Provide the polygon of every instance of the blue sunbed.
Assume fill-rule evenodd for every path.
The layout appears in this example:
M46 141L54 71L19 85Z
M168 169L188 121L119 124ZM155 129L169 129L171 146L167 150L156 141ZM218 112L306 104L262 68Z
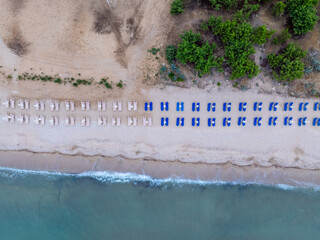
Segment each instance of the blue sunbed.
M272 111L273 109L274 102L271 102L269 106L269 111Z
M313 121L313 126L316 126L318 121L318 118L314 118Z
M195 102L193 102L192 105L192 110L194 113L195 109Z
M165 120L165 125L168 126L169 124L169 120L168 116Z
M164 111L164 102L161 102L160 107L161 111Z
M208 103L207 106L207 112L210 112L211 110L211 103Z
M262 117L259 117L258 122L258 126L261 126L262 125L261 120L262 122Z
M242 117L239 117L238 120L238 125L239 127L242 123Z
M288 111L292 111L293 109L293 102L290 102L289 105L288 109L290 110Z
M272 125L273 117L269 117L268 124L270 127Z
M277 108L279 104L277 103L279 102L275 102L274 105L273 110L276 111L277 111Z
M303 105L302 101L300 104L299 102L299 111L302 111Z
M305 127L306 123L307 117L304 117L302 123Z
M227 109L227 103L225 103L227 102L223 103L223 111L225 112Z
M245 126L246 124L246 117L243 117L242 120L242 126Z
M259 102L258 106L258 110L261 111L262 109L262 104L264 103L260 102Z
M320 126L320 118L318 118L317 126Z
M184 118L181 118L181 126L184 126Z
M284 105L284 111L287 111L288 109L288 107L289 103L287 101Z
M184 102L181 102L181 111L184 111Z
M292 126L293 118L294 117L290 117L288 120L288 125L291 126Z
M309 104L307 101L305 104L304 102L304 106L303 110L306 111L307 111L308 107L308 103Z
M180 111L180 104L181 103L177 102L176 107L176 111Z
M200 118L197 118L196 121L196 126L200 126Z
M239 104L239 111L242 111L242 107L243 103L241 101Z
M274 117L273 120L273 126L276 126L278 117Z
M210 118L208 118L208 122L206 123L208 123L208 127L211 127L212 119Z
M226 126L227 118L223 118L223 126Z
M231 110L231 102L229 102L228 105L227 109L229 113Z
M148 111L148 103L146 101L144 105L144 110L147 111Z
M195 126L195 118L192 118L192 126Z
M165 105L166 111L169 111L169 103L167 101Z
M199 112L200 110L200 105L199 101L196 105L196 111Z
M150 101L149 106L150 111L153 111L153 102L151 102Z
M162 116L161 121L161 126L164 126L164 118Z
M244 102L242 108L243 111L246 111L247 107L247 102Z
M315 102L314 105L314 111L318 111L318 107L319 103L317 102Z
M231 124L231 118L228 118L227 122L227 126L230 126Z
M257 126L257 119L259 118L255 117L254 116L253 125L256 126Z
M176 120L176 126L179 126L180 124L180 120L179 116Z
M255 102L253 106L253 110L256 111L257 111L258 102Z

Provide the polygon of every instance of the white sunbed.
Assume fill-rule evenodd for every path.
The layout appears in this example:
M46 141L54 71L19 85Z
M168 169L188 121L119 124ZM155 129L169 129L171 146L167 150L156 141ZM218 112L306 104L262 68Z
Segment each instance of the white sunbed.
M128 126L131 126L133 121L132 122L132 117L130 116L128 116Z
M103 116L102 121L103 119L103 126L106 126L107 122L107 120L106 116Z
M73 116L70 117L70 122L71 126L74 126L75 124L75 117Z
M53 111L55 110L55 105L54 100L50 100L50 110Z
M56 112L57 111L61 110L60 109L60 101L56 100L54 102Z
M91 122L89 117L86 117L86 126L89 127L90 126L90 122Z
M120 127L121 125L121 119L118 115L117 120L117 127Z
M58 116L54 116L54 122L55 126L58 126L59 124L59 117Z
M10 103L8 98L7 97L6 101L3 102L3 106L4 104L6 108L9 108L10 107Z
M143 116L143 126L146 126L147 124L146 118L147 117Z
M20 114L18 118L18 120L21 124L24 123L24 118L23 114Z
M81 101L81 110L84 111L86 110L86 106L85 101Z
M10 122L13 123L15 122L15 114L10 114Z
M10 98L10 108L15 108L15 102L14 98Z
M71 110L70 109L70 102L67 100L65 100L65 106L67 111Z
M151 126L152 126L152 120L151 116L148 116L148 125Z
M37 115L34 121L35 124L39 125L40 123L40 117L38 116Z
M46 117L42 116L41 115L40 120L41 125L45 125L45 118Z
M133 110L136 111L137 111L138 107L137 101L134 101L133 106Z
M116 117L112 117L112 125L113 127L116 126Z
M130 99L128 102L128 111L131 111L133 107L132 105L132 101Z
M133 117L133 126L137 126L137 117Z
M101 126L103 122L102 119L102 117L100 116L98 116L98 126Z
M82 116L81 121L81 125L84 127L86 124L86 117L84 116Z
M34 108L35 106L36 110L40 110L40 104L39 100L36 100L35 103Z
M122 111L122 102L120 101L118 101L118 111Z
M104 101L102 101L102 111L106 111L106 102Z
M65 121L65 125L68 126L70 125L70 117L68 116L66 116Z
M54 124L54 117L52 115L49 120L49 123L52 127Z
M70 100L70 107L71 111L74 111L75 109L75 104L74 100Z
M30 106L30 103L28 99L24 99L25 109L28 110L29 110Z
M9 122L10 120L10 114L8 112L7 115L4 117L3 118L4 121Z
M118 107L117 102L115 101L113 101L113 111L117 111Z
M42 100L40 100L40 110L43 111L45 110L45 102Z
M20 108L21 109L25 109L24 99L23 101L23 99L19 99L18 104L18 105Z
M90 101L86 100L86 110L89 111L90 109Z
M98 110L99 111L103 110L102 109L102 104L100 100L97 102Z
M25 124L29 124L30 122L30 115L25 115Z

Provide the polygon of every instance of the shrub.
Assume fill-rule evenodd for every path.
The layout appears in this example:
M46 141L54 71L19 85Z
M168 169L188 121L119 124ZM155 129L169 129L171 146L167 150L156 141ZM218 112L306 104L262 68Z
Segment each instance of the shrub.
M169 64L172 64L176 59L177 50L175 46L171 45L168 45L166 48L166 59L168 60Z
M284 2L280 1L278 2L274 5L274 6L272 10L273 15L277 17L281 16L285 12L286 4Z
M277 55L274 53L268 55L268 60L269 64L273 71L273 77L279 81L292 81L296 79L298 79L302 77L304 73L304 64L302 61L306 56L306 52L304 51L299 47L292 43L290 43L286 48Z
M154 55L156 55L160 50L160 48L155 48L153 47L152 49L148 50L148 52Z
M193 33L191 29L190 31L180 35L182 42L178 45L177 54L176 56L178 61L182 63L182 64L186 64L191 63L195 65L195 69L200 77L205 74L210 73L211 69L215 68L222 71L221 66L224 60L222 57L214 57L214 53L216 49L216 44L210 44L207 42L203 43L200 33Z
M122 88L123 88L123 83L121 79L116 85L117 87Z
M210 3L212 7L218 10L223 6L224 8L228 10L235 9L237 7L238 1L239 0L209 0Z
M257 28L253 28L250 23L244 22L239 22L235 19L231 21L230 20L224 21L220 18L215 17L211 17L208 21L202 24L202 30L209 30L216 35L220 37L224 45L225 51L225 58L227 59L227 63L231 69L231 79L236 79L241 78L247 76L251 78L255 76L259 73L259 68L250 58L251 55L255 53L254 44L263 44L270 38L274 31L270 31L265 28L265 26L261 26Z
M318 18L316 14L316 10L315 5L317 4L318 0L288 0L287 3L287 9L293 26L293 30L296 35L299 35L304 34L312 30L313 30L314 26L318 20Z
M284 30L277 36L272 40L272 43L277 45L278 44L284 44L287 40L291 38L291 34L290 34L288 29L287 28Z
M184 8L182 0L174 0L171 4L171 9L170 13L173 15L175 15L180 14L184 12Z

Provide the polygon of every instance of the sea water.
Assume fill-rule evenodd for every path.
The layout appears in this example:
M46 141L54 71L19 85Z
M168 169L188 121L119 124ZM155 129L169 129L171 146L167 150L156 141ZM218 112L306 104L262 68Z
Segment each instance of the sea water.
M140 240L145 239L206 239L210 240L217 239L255 239L259 240L270 239L292 240L297 239L320 239L320 192L314 188L288 188L282 187L225 183L196 182L184 180L154 180L149 177L130 174L121 174L105 172L74 175L52 174L41 172L32 172L4 169L0 171L0 240L34 240L39 239L48 240L55 239L64 240L83 239L90 240L111 239L115 240L122 239Z

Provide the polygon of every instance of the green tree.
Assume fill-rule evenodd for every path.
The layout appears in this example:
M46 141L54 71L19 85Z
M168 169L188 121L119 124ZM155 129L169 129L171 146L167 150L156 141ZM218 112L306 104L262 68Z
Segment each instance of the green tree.
M287 3L287 9L293 26L293 30L296 35L299 35L304 34L312 30L313 30L314 26L318 20L320 18L318 18L315 6L318 2L318 0L288 0Z
M306 57L306 52L299 47L292 43L290 43L286 48L277 55L274 53L268 55L268 60L269 64L273 71L273 77L279 81L292 81L298 79L302 77L304 73L304 64L302 60Z
M291 38L291 34L289 32L288 28L287 28L284 30L277 36L272 40L272 43L277 45L278 44L284 44L287 40Z
M171 9L170 13L173 15L175 15L180 14L184 12L184 6L182 0L174 0L171 4Z

